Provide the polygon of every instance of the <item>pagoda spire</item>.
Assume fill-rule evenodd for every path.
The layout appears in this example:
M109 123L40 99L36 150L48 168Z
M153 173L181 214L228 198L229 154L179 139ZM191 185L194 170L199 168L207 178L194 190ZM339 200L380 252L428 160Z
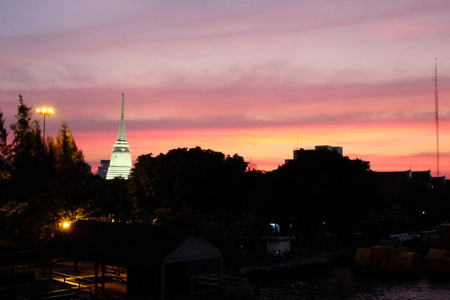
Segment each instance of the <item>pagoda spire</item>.
M125 123L124 116L124 93L122 93L122 101L121 116L119 128L117 143L116 144L128 143L126 141L126 139Z
M127 179L131 171L132 163L131 154L129 150L129 146L126 140L125 122L124 113L124 93L122 93L122 103L120 123L119 128L118 137L113 149L112 153L109 167L106 175L106 179L111 179L119 177Z

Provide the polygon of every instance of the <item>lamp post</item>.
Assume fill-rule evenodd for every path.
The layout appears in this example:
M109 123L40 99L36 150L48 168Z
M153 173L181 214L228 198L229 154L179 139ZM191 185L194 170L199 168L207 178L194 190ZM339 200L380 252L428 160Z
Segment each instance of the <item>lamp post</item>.
M63 231L64 247L64 251L63 255L65 256L64 262L64 266L65 265L69 255L68 256L69 248L69 242L68 231L70 227L70 225L69 221L66 220L61 222L60 225Z
M46 127L45 123L46 117L47 115L51 115L55 113L55 111L53 108L45 107L40 107L42 108L37 108L36 111L39 114L43 115L43 119L44 121L43 126L43 130L44 144L46 144L45 127Z

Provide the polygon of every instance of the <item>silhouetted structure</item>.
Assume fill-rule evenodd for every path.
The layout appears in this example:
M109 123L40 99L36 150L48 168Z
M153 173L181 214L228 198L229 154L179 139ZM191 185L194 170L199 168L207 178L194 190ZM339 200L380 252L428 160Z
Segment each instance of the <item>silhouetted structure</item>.
M408 171L400 171L384 172L380 172L374 171L374 173L378 186L380 190L387 191L397 189L401 186L406 184L408 180L412 179L412 174L411 170L406 170Z
M83 221L77 221L64 233L58 235L46 245L47 254L53 257L62 256L75 260L95 262L97 266L95 272L96 282L99 282L98 275L98 265L102 265L102 275L104 279L105 265L124 267L127 271L127 295L137 299L147 299L151 297L166 299L220 299L222 287L222 256L219 250L191 228L183 227L165 227L142 224L109 223L105 222Z
M96 175L97 175L104 179L106 178L106 174L107 174L110 163L110 160L101 160L101 166L98 167Z
M433 187L447 191L447 186L448 182L446 180L446 176L441 176L439 177L432 177L432 181Z
M423 171L414 171L409 170L405 171L382 172L374 171L375 178L376 178L379 189L383 191L390 191L399 189L408 185L413 185L420 188L427 189L444 188L446 180L445 176L439 177L432 177L431 170Z
M343 156L343 147L337 146L321 145L319 146L315 146L315 151L329 151L336 152L342 156Z
M343 147L337 146L322 145L318 145L317 147L316 145L314 150L306 150L302 148L298 149L294 149L293 154L293 159L285 159L285 164L291 163L299 158L299 153L302 151L328 151L335 152L343 156Z

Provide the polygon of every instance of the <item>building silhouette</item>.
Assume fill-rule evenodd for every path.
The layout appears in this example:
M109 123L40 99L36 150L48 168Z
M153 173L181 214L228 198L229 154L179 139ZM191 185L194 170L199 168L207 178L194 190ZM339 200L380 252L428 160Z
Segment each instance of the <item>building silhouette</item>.
M98 167L96 175L100 176L103 179L107 178L106 177L107 172L110 164L110 160L101 160L101 166Z
M421 171L413 171L410 169L405 171L373 171L374 176L376 180L378 187L381 191L386 192L396 191L409 186L413 186L417 188L421 188L426 190L439 189L444 190L446 184L446 180L445 176L436 177L432 177L431 170Z
M127 179L131 171L132 163L131 154L129 150L129 145L127 144L126 137L125 125L124 116L124 94L122 94L122 103L121 116L118 135L118 138L112 152L110 163L106 175L106 179L112 179L120 177L126 179Z
M302 148L293 150L293 159L285 159L285 164L287 164L291 163L299 158L299 153L301 153L301 151L329 151L338 153L341 156L343 156L343 147L339 146L319 145L317 146L315 146L314 150L306 150Z

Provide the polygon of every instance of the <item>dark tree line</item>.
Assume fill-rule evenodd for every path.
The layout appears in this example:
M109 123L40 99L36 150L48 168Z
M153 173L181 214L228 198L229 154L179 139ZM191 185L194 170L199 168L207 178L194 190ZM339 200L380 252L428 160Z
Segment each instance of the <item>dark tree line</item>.
M211 237L216 238L223 248L233 251L249 246L266 233L267 221L253 213L247 206L248 198L251 188L247 183L249 174L246 170L247 164L242 157L236 154L231 156L211 150L205 150L197 147L192 149L180 148L171 150L165 154L160 154L155 157L151 154L139 156L130 178L130 192L136 204L139 214L139 219L151 222L164 223L170 222L178 224L195 226L201 229Z
M150 154L139 156L130 179L130 191L135 200L142 216L157 219L165 218L189 220L215 236L222 236L232 248L238 245L246 247L260 239L268 230L267 226L270 221L281 224L285 233L295 233L315 242L319 230L328 230L347 236L362 229L361 225L375 207L378 195L374 179L368 162L353 160L330 151L304 151L299 154L299 159L270 172L246 171L247 164L239 155L229 156L210 150L203 150L199 147L191 149L179 148L154 157Z
M260 195L253 199L255 209L260 209L260 213L266 213L273 220L282 225L282 228L290 228L298 235L310 240L314 239L321 230L323 235L326 231L337 233L341 236L347 236L362 229L361 225L375 205L378 196L375 181L370 170L369 163L358 159L354 160L342 156L335 152L329 151L302 151L298 152L298 158L290 163L279 167L278 169L267 174L266 183L259 191Z
M300 247L317 245L324 240L321 236L328 232L344 241L359 233L380 237L384 234L400 232L427 224L437 224L449 216L448 194L443 189L433 190L414 182L409 182L390 193L381 192L368 162L357 159L353 160L330 151L300 151L297 159L270 172L248 171L247 164L242 157L236 154L232 156L211 150L196 148L178 148L156 156L149 154L139 156L129 179L104 180L92 174L67 124L62 124L57 135L44 141L38 121L32 120L32 111L20 97L15 123L10 126L12 138L9 144L2 111L0 113L0 239L14 244L28 245L41 243L50 238L64 220L88 219L143 222L158 224L174 223L199 227L228 250L254 249L268 231L268 222L280 223L283 233L295 233ZM427 211L426 218L418 212Z
M151 154L140 156L137 161L130 180L131 191L137 202L139 207L143 209L145 213L150 213L154 210L160 208L170 209L175 213L187 208L202 212L225 210L239 210L243 194L243 179L247 165L239 155L226 156L222 153L197 147L190 149L182 148L171 150L166 154L161 154L154 158Z
M378 239L390 234L428 228L446 220L449 215L449 198L444 188L431 189L422 183L411 180L389 192L380 190L376 174L370 170L369 162L346 157L330 151L298 151L297 159L270 172L247 171L245 161L238 155L230 156L197 147L192 149L180 148L155 157L150 154L140 156L130 178L130 191L141 219L190 223L202 228L213 236L220 237L231 247L253 248L267 230L268 222L280 223L283 234L293 233L297 235L298 246L312 246L325 242L327 232L338 242L354 240L356 236L363 235ZM421 211L428 212L425 218Z

